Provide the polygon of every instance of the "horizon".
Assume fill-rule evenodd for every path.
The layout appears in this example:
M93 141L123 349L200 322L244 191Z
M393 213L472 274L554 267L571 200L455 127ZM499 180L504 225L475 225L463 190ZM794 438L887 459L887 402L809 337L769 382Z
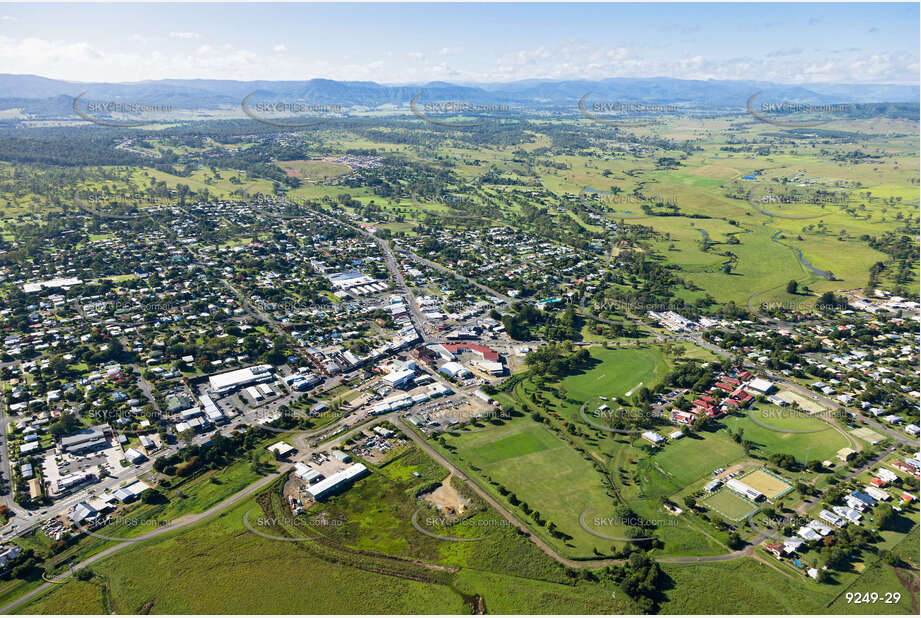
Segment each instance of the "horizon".
M601 82L619 80L649 81L658 80L673 80L685 82L739 82L768 83L776 85L805 87L812 86L826 86L837 85L854 87L863 85L870 86L912 87L921 88L921 84L907 84L891 82L872 83L868 82L819 81L807 82L786 82L749 79L696 79L656 75L641 77L610 77L594 79L586 78L528 78L491 82L478 82L462 80L437 80L406 82L392 82L369 80L332 79L324 77L310 77L302 79L253 79L249 80L194 77L183 78L171 77L139 80L99 81L88 81L61 79L33 73L14 73L0 72L0 77L27 77L82 84L138 85L148 83L175 81L185 82L198 81L210 81L240 83L242 84L260 81L276 83L301 83L315 81L324 81L359 84L364 83L390 87L422 86L438 84L467 87L493 86L527 82L544 82L549 83L570 82Z
M919 6L915 3L736 4L469 4L230 4L183 4L181 13L169 5L125 4L5 4L0 10L0 73L31 75L75 82L126 83L178 79L297 81L320 79L400 85L440 81L456 84L489 84L531 80L589 80L656 77L687 80L760 81L794 85L816 83L919 86Z

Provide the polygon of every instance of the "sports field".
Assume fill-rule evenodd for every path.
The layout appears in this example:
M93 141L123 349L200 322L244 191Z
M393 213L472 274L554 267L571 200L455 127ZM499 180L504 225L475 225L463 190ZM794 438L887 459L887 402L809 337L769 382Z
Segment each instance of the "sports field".
M546 534L546 540L564 553L576 556L590 555L600 540L584 531L579 524L579 515L588 508L593 513L606 512L612 504L612 499L606 494L600 474L582 456L543 425L528 419L518 419L484 431L445 435L446 442L457 449L456 453L462 462L478 469L476 473L500 484L513 493L523 502L538 510L542 518L553 523L562 532L573 537L566 545ZM509 499L496 492L497 499L507 503ZM540 535L546 529L534 527Z
M732 464L740 460L744 455L742 447L730 439L727 433L721 431L713 433L700 433L693 437L689 437L668 443L665 447L641 464L651 481L647 485L647 492L654 494L664 490L674 492L682 489L702 478L707 476L719 467L727 468Z
M574 398L585 401L593 398L598 402L598 396L613 397L623 397L629 392L634 395L641 385L651 389L661 380L668 368L665 358L659 349L651 346L645 347L609 349L600 346L590 348L590 353L596 363L589 371L581 371L564 379L562 384Z
M758 453L764 456L780 453L793 455L801 464L813 460L823 460L833 458L839 449L850 446L850 440L836 426L806 414L779 416L762 415L758 408L750 410L745 416L734 415L720 420L732 432L744 431L744 439L749 440Z
M799 405L799 407L810 412L823 412L826 408L817 402L813 400L788 390L783 390L778 393L778 396L784 400L792 404L795 403Z
M850 432L851 434L872 445L874 445L883 440L883 436L876 432L866 427L861 427Z
M726 518L735 521L741 520L756 510L757 506L741 497L724 488L701 501L705 506L716 511Z
M783 480L769 473L763 469L758 469L743 477L740 480L749 486L763 494L768 500L772 500L782 495L790 490L792 486Z

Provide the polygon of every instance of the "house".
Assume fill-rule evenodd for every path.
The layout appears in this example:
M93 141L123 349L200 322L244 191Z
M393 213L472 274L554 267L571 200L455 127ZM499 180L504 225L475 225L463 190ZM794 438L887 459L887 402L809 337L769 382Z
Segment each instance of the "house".
M869 507L873 507L877 505L877 500L873 497L867 493L862 492L858 490L854 490L849 496L851 498L863 504L864 508ZM847 502L850 504L850 501Z
M657 445L665 441L665 438L659 434L653 431L647 431L640 434L643 438L655 445Z
M877 472L877 477L887 483L895 482L899 478L897 474L885 468L880 468Z
M785 555L790 555L796 552L803 545L803 541L801 539L794 537L788 537L783 540L784 550Z
M819 514L819 518L828 523L836 527L841 527L846 525L846 521L834 513L826 510L822 510Z
M885 491L873 486L865 486L865 492L876 500L884 502L890 500L891 496Z
M822 537L812 528L807 526L803 526L797 531L797 535L806 541L811 542L819 541Z
M0 546L0 568L4 568L9 563L17 558L22 554L22 550L19 546L10 544L12 545Z
M826 536L833 531L830 527L817 520L812 520L806 525L817 532L822 536Z
M855 524L859 523L862 516L860 512L852 508L841 506L833 506L832 509L836 514Z
M783 543L775 542L766 542L762 545L779 560L784 554L785 547Z
M870 480L870 484L878 488L882 488L886 486L887 484L886 482L879 478L874 477Z
M914 424L908 424L903 430L911 435L916 436L921 435L921 426Z

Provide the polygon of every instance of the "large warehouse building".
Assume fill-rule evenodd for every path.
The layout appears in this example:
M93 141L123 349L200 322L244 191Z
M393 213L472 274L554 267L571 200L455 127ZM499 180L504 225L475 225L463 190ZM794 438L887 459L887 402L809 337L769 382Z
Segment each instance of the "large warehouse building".
M274 379L271 365L257 365L251 367L232 371L212 376L209 378L209 382L211 390L216 393L225 393L240 387L256 383L270 381Z
M335 474L305 489L315 499L320 499L333 493L345 485L354 481L363 476L367 473L367 468L362 464L356 463L342 471Z

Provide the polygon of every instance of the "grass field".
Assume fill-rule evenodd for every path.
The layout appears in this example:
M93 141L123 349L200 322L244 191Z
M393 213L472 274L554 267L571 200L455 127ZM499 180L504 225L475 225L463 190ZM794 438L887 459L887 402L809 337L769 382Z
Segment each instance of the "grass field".
M751 513L757 510L757 506L753 503L733 493L727 489L723 488L717 492L701 501L706 506L718 512L723 516L730 520L737 521L741 520Z
M874 444L883 440L883 436L880 434L867 427L861 427L849 432L853 435L870 444Z
M762 493L768 500L772 500L781 495L789 491L792 487L790 484L763 470L759 469L748 474L740 479L754 489Z
M760 413L760 405L750 410L745 416L735 415L721 419L721 423L733 432L743 431L745 439L749 440L760 455L767 457L776 453L792 454L801 464L813 460L833 459L838 450L851 444L845 434L833 425L818 418L805 415L770 415L771 413ZM807 433L795 433L802 430Z
M608 397L622 397L640 384L652 388L661 380L668 368L665 358L658 348L651 346L644 347L608 349L599 346L589 348L590 353L595 362L591 368L566 377L561 383L571 395L577 399L584 401L595 399L600 395Z
M565 543L547 535L547 540L558 547L562 553L577 556L588 556L601 540L582 530L578 522L579 515L588 508L594 513L607 512L614 505L601 483L601 477L585 459L548 429L528 418L520 418L483 432L448 435L446 441L464 463L480 470L479 474L496 481L515 493L517 497L539 511L542 517L573 538Z
M726 432L717 431L712 433L701 432L694 436L687 436L683 439L671 442L658 452L642 463L642 468L650 475L649 492L664 491L671 493L678 491L705 477L709 477L714 469L721 467L725 468L745 457L743 449L730 438Z

